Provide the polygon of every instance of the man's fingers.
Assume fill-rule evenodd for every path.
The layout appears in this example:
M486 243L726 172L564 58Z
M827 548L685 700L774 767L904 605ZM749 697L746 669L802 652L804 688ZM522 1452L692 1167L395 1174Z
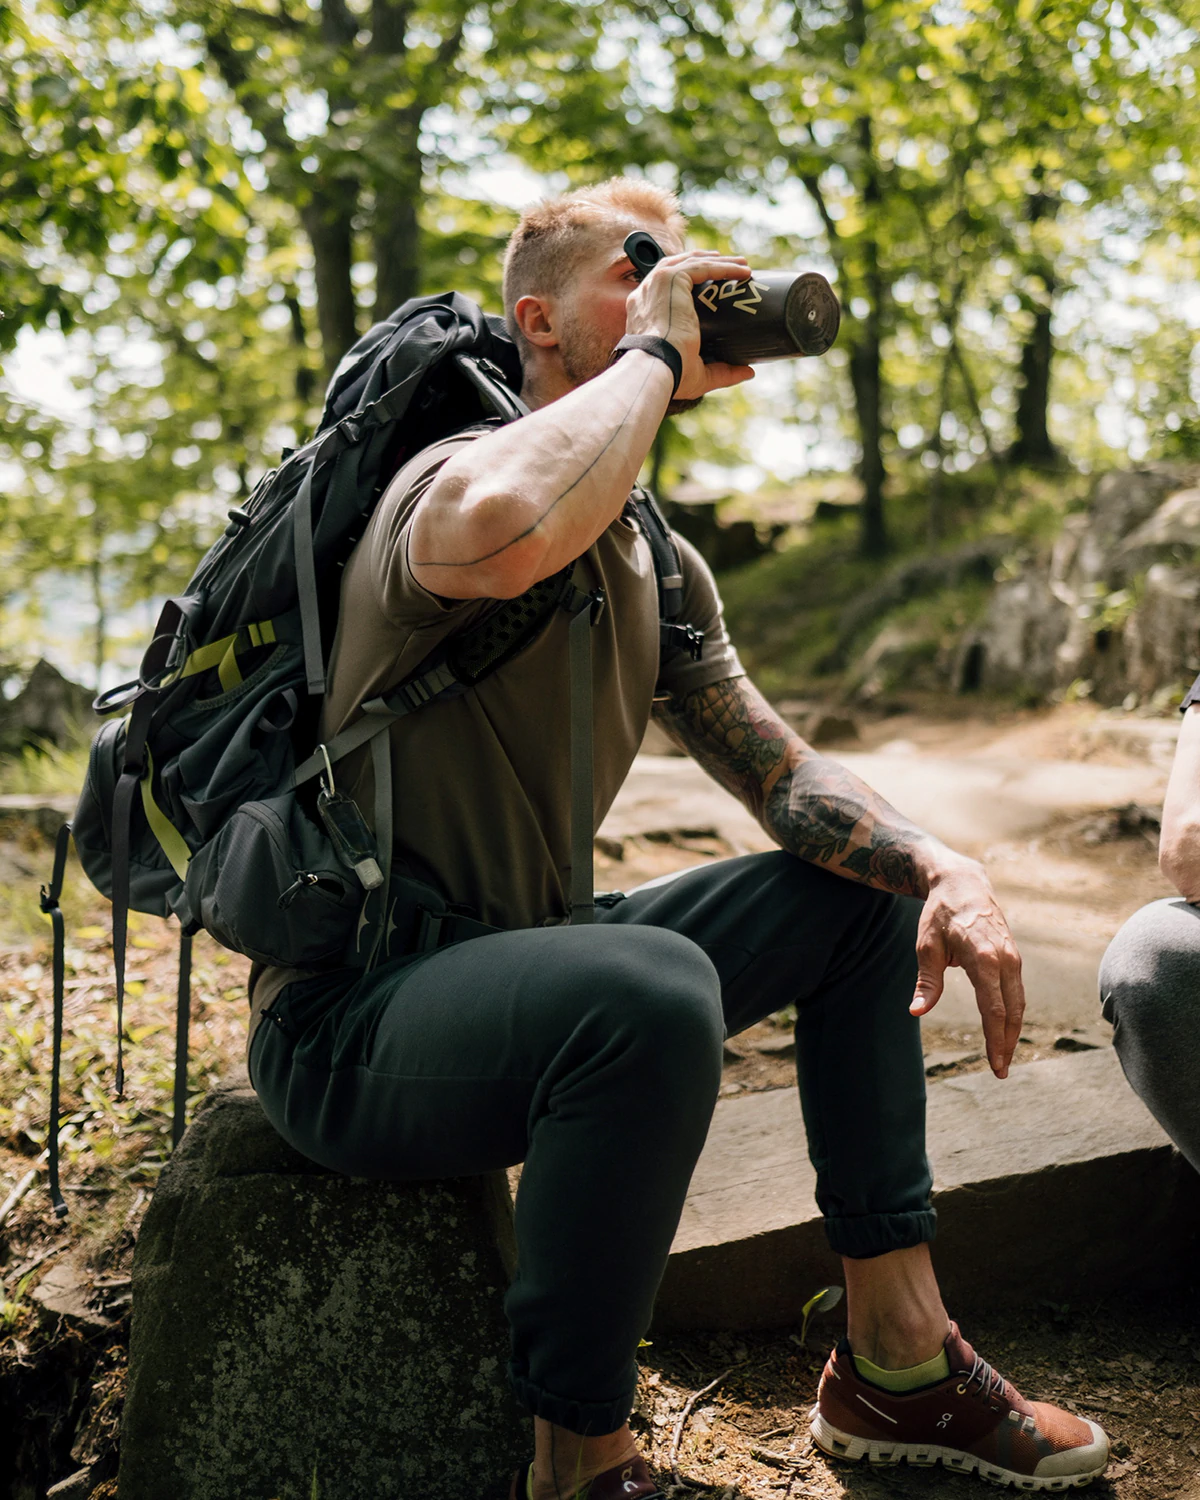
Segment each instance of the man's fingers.
M1005 1025L1005 1072L1011 1062L1020 1037L1024 1012L1026 1004L1019 952L1014 947L1002 963L1001 982L1006 1014Z
M942 995L944 987L944 977L947 961L944 945L938 938L918 942L918 977L909 1011L916 1016L923 1016L933 1009Z
M708 376L710 390L725 388L755 378L756 373L753 367L748 365L737 366L719 362L713 362L705 366Z
M1006 1077L1012 1050L1007 1047L1006 1033L1008 1020L1001 978L1001 961L999 952L990 944L976 948L969 957L964 954L963 965L974 988L978 1008L981 1016L989 1065L997 1077Z
M688 276L694 285L708 281L747 280L753 272L744 257L704 255L686 255L678 257L671 257L659 262L650 274L661 271L672 276L682 272Z

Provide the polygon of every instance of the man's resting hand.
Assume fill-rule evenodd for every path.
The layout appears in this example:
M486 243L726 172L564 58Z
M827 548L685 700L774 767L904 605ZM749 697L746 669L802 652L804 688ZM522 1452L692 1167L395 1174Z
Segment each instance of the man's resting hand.
M988 1060L995 1075L1006 1078L1019 1036L1025 1007L1020 954L985 871L977 862L955 855L951 862L931 877L919 926L917 944L919 974L911 1012L921 1017L933 1010L943 991L946 968L961 967L973 985L983 1024Z

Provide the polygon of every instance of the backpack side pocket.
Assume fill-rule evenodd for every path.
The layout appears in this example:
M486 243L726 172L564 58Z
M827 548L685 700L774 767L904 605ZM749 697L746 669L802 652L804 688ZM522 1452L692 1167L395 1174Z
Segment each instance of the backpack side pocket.
M338 962L352 935L364 894L340 863L323 834L307 818L291 794L242 804L221 829L191 860L185 884L185 898L193 918L223 945L264 964L301 967Z

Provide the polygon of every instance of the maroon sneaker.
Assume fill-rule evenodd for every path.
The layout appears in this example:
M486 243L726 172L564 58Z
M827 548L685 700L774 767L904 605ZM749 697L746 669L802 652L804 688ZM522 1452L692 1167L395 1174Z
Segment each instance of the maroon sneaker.
M643 1459L639 1456L599 1474L579 1491L573 1500L666 1500L656 1487ZM514 1476L510 1492L510 1500L527 1500L526 1478L528 1470L527 1466L518 1471Z
M817 1404L810 1413L813 1439L821 1451L836 1457L885 1465L904 1461L921 1467L936 1464L1025 1490L1061 1490L1085 1485L1102 1473L1108 1460L1108 1440L1100 1427L1049 1404L1029 1402L972 1350L952 1322L945 1346L951 1373L948 1379L904 1393L888 1392L859 1376L848 1343L842 1342L830 1356L820 1382Z

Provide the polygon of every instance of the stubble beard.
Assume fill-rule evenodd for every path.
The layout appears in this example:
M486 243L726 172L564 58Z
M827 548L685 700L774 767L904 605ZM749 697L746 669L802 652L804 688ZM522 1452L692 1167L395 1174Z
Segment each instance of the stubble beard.
M594 378L608 368L613 349L604 336L573 315L566 315L562 323L558 348L563 370L567 377L576 387ZM672 399L667 408L666 415L671 416L694 409L705 398L697 397L685 399Z

